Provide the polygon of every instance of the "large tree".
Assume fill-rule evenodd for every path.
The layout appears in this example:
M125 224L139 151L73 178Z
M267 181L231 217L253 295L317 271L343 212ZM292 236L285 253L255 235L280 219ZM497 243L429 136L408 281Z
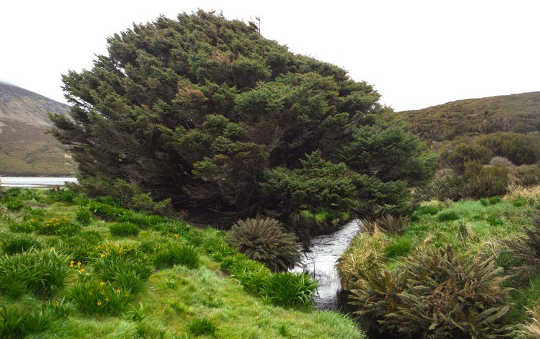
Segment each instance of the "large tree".
M324 207L369 213L374 205L402 211L405 205L408 187L429 178L433 170L433 159L426 155L420 142L391 117L392 112L378 103L379 95L368 83L351 80L343 69L311 58L291 53L286 47L261 36L255 24L227 20L221 15L200 11L194 14L180 14L175 21L162 16L150 24L139 25L108 38L108 55L97 56L92 69L69 73L63 76L65 94L72 105L71 119L54 115L54 135L72 151L83 179L97 176L111 180L120 178L135 183L157 199L171 198L175 207L205 214L210 212L237 217L269 211L282 216L304 208L315 209Z

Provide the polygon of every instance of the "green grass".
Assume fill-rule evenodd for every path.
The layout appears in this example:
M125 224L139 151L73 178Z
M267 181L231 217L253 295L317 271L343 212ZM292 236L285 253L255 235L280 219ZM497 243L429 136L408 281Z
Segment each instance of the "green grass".
M14 199L24 204L19 210L8 210L0 220L0 232L4 256L0 261L0 305L8 305L5 313L0 313L0 337L9 337L3 333L24 334L31 338L186 338L198 336L202 338L366 338L350 318L337 313L316 310L309 304L314 283L307 277L289 274L273 274L263 265L235 252L224 242L225 232L212 229L196 229L181 221L129 211L107 204L85 199L69 193L38 191L21 190ZM131 232L111 234L111 226L130 222L140 229L135 238ZM74 232L65 231L65 225L76 225ZM81 211L90 211L92 216L86 215L81 219Z

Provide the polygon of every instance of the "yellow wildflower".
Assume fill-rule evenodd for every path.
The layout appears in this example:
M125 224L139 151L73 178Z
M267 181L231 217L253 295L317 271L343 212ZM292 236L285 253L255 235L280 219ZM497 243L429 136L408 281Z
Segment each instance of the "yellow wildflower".
M100 285L103 286L105 285L105 282L101 281L103 282L100 282Z
M100 257L103 258L105 257L105 254L103 253L101 253Z
M85 271L84 267L83 269L82 267L79 272L82 273L86 272Z
M77 263L78 268L79 267L81 267L81 263L79 260Z
M101 300L98 300L97 303L98 306L101 306L102 304Z

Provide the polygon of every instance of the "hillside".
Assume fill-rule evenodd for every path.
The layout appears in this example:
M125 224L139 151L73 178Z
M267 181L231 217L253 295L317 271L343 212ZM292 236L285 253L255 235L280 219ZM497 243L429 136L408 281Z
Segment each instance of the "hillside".
M502 132L526 133L540 130L540 92L527 93L472 99L461 100L417 110L406 111L400 112L414 133L429 141L439 141L452 139L459 136L475 135Z
M225 233L211 228L196 229L179 220L144 214L87 199L68 190L55 191L10 189L0 194L0 290L0 338L196 338L366 338L349 317L333 312L316 310L308 303L313 289L311 281L306 276L287 273L272 273L262 264L248 259L231 248L224 241Z
M48 113L54 113L67 114L69 107L40 95L10 84L0 83L0 175L56 175L73 174L75 170L75 164L54 137L46 133L52 124L48 117Z

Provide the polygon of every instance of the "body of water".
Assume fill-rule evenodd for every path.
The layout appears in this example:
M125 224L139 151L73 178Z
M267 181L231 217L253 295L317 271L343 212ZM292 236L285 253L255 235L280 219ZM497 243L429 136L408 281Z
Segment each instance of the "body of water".
M319 286L315 301L316 304L319 309L336 309L338 306L338 293L341 289L340 281L336 266L338 260L347 248L354 237L361 230L361 222L358 220L353 220L334 233L327 235L318 236L312 239L311 245L302 262L292 269L293 272L304 272L311 275L317 281Z
M63 186L67 183L73 183L77 182L77 179L72 177L9 177L0 177L0 185L4 187L14 187L37 188L43 188L59 186Z

